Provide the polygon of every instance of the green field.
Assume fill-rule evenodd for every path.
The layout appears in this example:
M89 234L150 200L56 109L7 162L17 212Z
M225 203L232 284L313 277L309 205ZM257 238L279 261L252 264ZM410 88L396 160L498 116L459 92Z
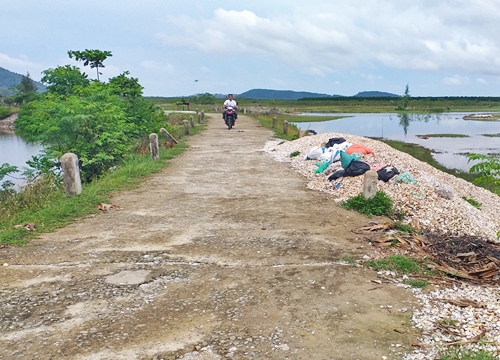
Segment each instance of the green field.
M276 112L280 114L293 114L305 112L319 113L324 112L332 112L347 113L351 112L364 113L399 112L420 113L453 112L500 112L500 97L412 97L404 111L397 110L401 103L401 99L385 97L381 98L339 97L337 98L313 98L297 100L277 100L237 98L240 109L246 108L252 112L258 110ZM189 97L150 97L149 99L165 110L187 110L187 105L177 105L180 101L190 102ZM225 99L217 99L213 104L191 104L191 110L199 109L208 112L213 111L213 107L221 107Z

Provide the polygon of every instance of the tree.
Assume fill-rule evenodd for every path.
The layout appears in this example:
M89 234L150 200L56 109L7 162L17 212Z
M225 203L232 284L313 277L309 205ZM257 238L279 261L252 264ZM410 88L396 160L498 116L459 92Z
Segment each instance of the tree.
M41 78L41 82L47 85L47 91L57 93L61 95L65 95L74 94L74 86L87 86L90 82L85 73L82 73L78 67L69 65L61 66L54 69L48 69L41 72L45 75Z
M21 82L17 87L18 91L22 93L35 92L37 91L37 88L34 82L30 77L29 71L28 73L27 71L27 75L23 75Z
M99 67L104 68L103 62L107 57L111 57L112 53L109 51L103 51L95 49L87 49L84 51L71 51L73 50L68 51L68 54L71 59L74 56L77 61L83 61L85 66L90 65L90 68L96 68L97 74L97 79L99 82L99 74L103 74L99 72Z
M16 93L13 97L13 103L20 105L24 103L27 103L34 100L37 96L36 92L37 88L34 82L30 77L29 71L27 74L22 76L21 83L14 89Z
M406 110L408 106L410 101L410 97L409 84L407 84L405 90L404 94L401 99L401 104L398 110Z
M127 70L118 76L109 79L109 84L112 90L112 93L125 98L134 98L142 96L142 92L143 88L139 83L137 78L129 77L126 76L130 74Z

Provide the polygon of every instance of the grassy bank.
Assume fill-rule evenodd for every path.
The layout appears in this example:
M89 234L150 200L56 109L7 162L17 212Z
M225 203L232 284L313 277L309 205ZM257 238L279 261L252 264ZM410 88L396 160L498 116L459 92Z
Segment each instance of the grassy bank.
M42 233L51 232L83 216L99 212L97 205L101 203L108 203L114 193L118 191L134 189L149 176L160 171L169 165L168 161L184 151L188 146L183 138L174 148L160 148L160 160L152 160L149 154L131 154L121 167L115 170L107 173L97 180L83 186L82 194L69 198L65 195L62 186L54 186L53 181L39 181L34 183L32 188L28 188L15 196L3 198L0 204L0 244L20 246L24 246L33 238ZM190 129L190 135L194 135L204 129L203 124Z
M423 162L425 162L441 171L465 180L471 183L475 182L479 175L455 169L447 168L441 165L434 159L432 155L432 151L426 148L419 145L406 143L400 141L377 139L387 144L395 149L409 154L410 155ZM481 186L494 193L498 193L498 188L493 184Z

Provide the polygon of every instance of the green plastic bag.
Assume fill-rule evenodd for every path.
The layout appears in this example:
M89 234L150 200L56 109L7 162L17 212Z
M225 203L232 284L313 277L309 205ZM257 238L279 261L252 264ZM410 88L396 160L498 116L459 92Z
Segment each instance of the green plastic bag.
M316 174L324 172L328 167L330 165L330 161L324 161L326 162L319 163L318 167L315 172Z
M354 154L350 155L346 153L343 151L340 152L341 164L342 168L345 169L348 167L352 160L361 160L361 159L358 155Z

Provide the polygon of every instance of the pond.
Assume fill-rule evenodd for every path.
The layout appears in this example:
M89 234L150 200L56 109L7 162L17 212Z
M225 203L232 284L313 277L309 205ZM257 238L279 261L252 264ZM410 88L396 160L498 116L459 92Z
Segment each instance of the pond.
M39 154L42 149L41 145L26 143L23 139L12 132L0 132L0 165L7 163L20 168L26 165L26 161L30 160L34 156ZM6 176L3 180L8 180L19 186L22 185L21 174L14 174L11 176ZM0 184L4 181L0 180Z
M402 114L388 113L376 114L372 113L366 114L357 113L349 114L338 113L318 114L301 114L305 116L317 115L336 116L346 116L346 118L316 122L310 122L292 123L300 129L311 129L319 133L334 132L368 137L402 141L406 143L418 144L433 151L433 158L447 168L467 171L475 162L468 162L466 153L478 153L496 157L500 157L500 121L490 120L464 120L463 117L471 113L451 113L429 114ZM464 135L467 137L420 137L424 135L436 135L439 134L451 134Z

